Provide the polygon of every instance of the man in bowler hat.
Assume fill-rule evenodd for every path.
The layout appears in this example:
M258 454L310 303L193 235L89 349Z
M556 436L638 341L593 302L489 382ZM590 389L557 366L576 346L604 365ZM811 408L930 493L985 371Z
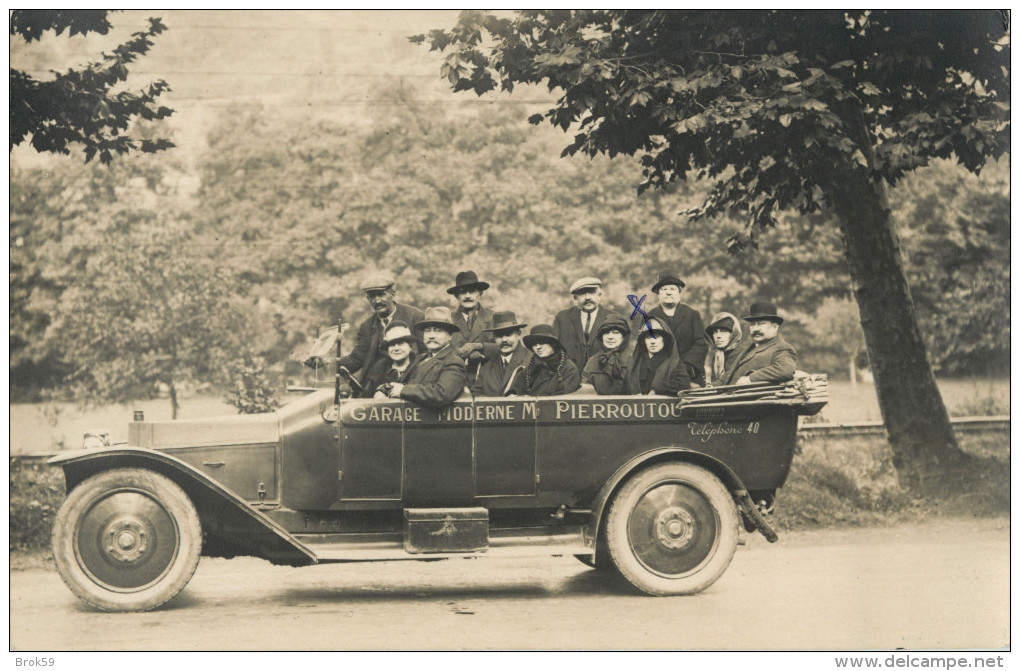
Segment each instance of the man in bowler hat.
M779 326L785 321L778 314L775 304L768 302L760 301L751 304L749 313L742 318L749 324L750 345L738 357L724 384L747 384L755 382L763 382L778 383L792 380L796 369L797 359L796 350L778 334Z
M648 311L647 318L657 320L668 328L674 337L676 352L691 381L701 386L705 386L704 364L708 349L702 318L699 312L693 308L680 302L681 294L686 284L675 271L664 271L659 273L657 281L652 287L652 292L658 296L658 306Z
M453 402L464 391L467 379L465 365L451 345L452 336L461 329L453 321L450 309L446 307L431 307L426 309L424 318L415 326L421 333L428 354L417 361L405 383L394 382L389 385L388 394L390 398L401 398L426 406L441 409Z
M363 385L373 365L386 356L381 348L384 331L394 320L403 322L413 330L415 326L423 317L423 312L416 307L395 303L395 280L389 273L375 272L365 277L360 286L372 310L373 314L359 325L354 346L351 352L339 361L340 367L356 377L357 381Z
M461 329L452 337L452 344L458 355L466 361L469 380L475 380L479 366L485 360L495 355L497 348L492 339L492 330L493 312L480 303L481 296L490 286L488 282L480 281L473 270L459 272L456 276L455 285L446 291L457 299L459 305L452 313L453 321Z
M472 393L476 396L505 396L513 379L515 371L527 363L528 351L521 342L522 329L528 325L524 323L518 323L514 312L507 311L494 313L491 328L487 329L495 340L496 354L482 364L471 387Z

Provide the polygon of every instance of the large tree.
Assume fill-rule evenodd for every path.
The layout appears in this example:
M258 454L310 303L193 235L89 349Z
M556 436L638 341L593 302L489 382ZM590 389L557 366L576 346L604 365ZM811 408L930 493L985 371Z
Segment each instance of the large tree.
M123 90L118 86L128 78L130 65L152 47L154 38L166 29L158 18L150 18L145 29L134 33L128 40L81 67L69 68L63 72L51 71L51 77L41 79L21 69L10 67L10 149L27 140L36 151L69 154L72 148L80 148L87 162L97 156L102 163L109 163L115 154L123 154L138 149L144 152L155 152L173 146L168 139L132 137L128 132L135 119L155 120L169 117L173 110L158 104L158 98L170 88L165 80L157 80L135 91ZM28 43L41 39L51 29L58 37L66 30L69 36L92 33L106 35L111 27L107 10L13 10L10 15L9 28L11 36L18 36Z
M744 218L746 229L729 241L734 248L753 243L759 231L775 226L777 212L790 209L805 214L831 209L840 229L895 464L908 483L962 457L928 360L907 282L887 196L887 186L936 157L954 157L973 172L1008 149L1009 77L1008 18L998 12L874 11L519 11L514 18L464 11L455 27L411 38L447 52L442 71L456 90L472 90L481 95L500 87L509 92L518 84L544 84L561 95L548 112L532 117L533 123L549 122L576 134L563 153L640 155L645 179L640 189L654 188L693 177L715 181L705 202L688 213L694 220L728 212Z

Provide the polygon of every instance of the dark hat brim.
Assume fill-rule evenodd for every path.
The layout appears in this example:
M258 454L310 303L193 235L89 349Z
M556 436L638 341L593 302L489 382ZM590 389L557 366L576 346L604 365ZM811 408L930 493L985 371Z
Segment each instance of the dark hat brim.
M628 324L622 323L608 323L601 326L596 333L597 337L600 337L611 330L618 330L626 337L630 337L631 330Z
M664 286L672 284L677 286L682 289L685 288L686 284L678 278L664 278L653 285L651 291L655 293Z
M523 337L523 341L526 347L531 348L536 344L541 343L548 343L561 350L564 349L559 339L554 336L540 334L536 335L530 334Z
M414 330L424 330L427 326L440 327L452 333L460 332L461 329L458 325L443 321L439 321L423 320L414 325Z
M454 295L464 291L468 291L476 289L480 291L484 291L490 288L490 284L483 281L459 285L447 289L447 294Z
M753 321L764 320L771 321L778 324L784 324L784 319L776 315L770 315L766 314L764 315L746 315L742 317L743 320L748 322Z
M505 331L520 330L528 326L528 323L522 323L520 324L515 324L502 326L483 329L483 332L491 332L495 335L499 335L500 333Z

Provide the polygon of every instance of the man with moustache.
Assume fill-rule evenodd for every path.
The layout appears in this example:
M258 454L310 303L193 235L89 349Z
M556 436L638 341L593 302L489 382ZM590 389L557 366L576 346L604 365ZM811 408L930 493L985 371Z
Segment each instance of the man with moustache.
M621 316L616 313L600 306L603 296L601 279L593 277L584 277L573 283L569 289L575 305L558 313L555 317L552 326L553 332L565 352L568 359L573 362L578 371L583 370L589 358L600 350L599 329L610 315Z
M468 378L471 382L476 379L479 366L488 358L495 355L497 349L492 340L492 331L493 311L481 305L480 300L482 294L491 286L486 282L480 281L474 271L469 270L458 273L455 280L455 285L446 291L458 300L458 307L453 312L453 321L460 327L460 331L453 336L452 345L467 365Z
M471 387L472 393L476 396L505 396L519 370L527 363L528 351L521 343L522 329L526 327L527 323L518 323L514 311L494 313L491 328L487 329L494 336L497 353L486 361L479 367L478 374Z
M685 285L676 271L664 271L659 273L657 281L652 287L652 292L658 295L658 306L648 311L648 318L657 320L668 328L673 336L677 354L691 381L695 384L705 386L704 362L708 351L708 345L701 316L698 311L685 304L680 303L680 297Z
M750 345L738 357L724 384L748 384L756 382L780 383L792 380L796 369L797 355L796 350L778 334L779 327L784 321L782 317L778 316L776 307L773 303L761 301L752 303L749 313L742 318L749 324Z
M375 363L386 356L381 351L383 334L388 325L395 320L405 322L412 330L423 317L423 312L416 307L395 303L395 281L389 273L375 272L366 277L362 282L360 287L374 313L359 325L354 346L351 352L339 361L340 368L350 374L363 386L370 370Z
M450 309L446 307L431 307L426 309L424 318L417 323L416 329L421 331L427 354L416 362L406 383L396 382L389 384L388 393L389 398L400 398L440 410L450 404L464 391L467 379L465 364L452 347L452 336L461 329L453 321Z

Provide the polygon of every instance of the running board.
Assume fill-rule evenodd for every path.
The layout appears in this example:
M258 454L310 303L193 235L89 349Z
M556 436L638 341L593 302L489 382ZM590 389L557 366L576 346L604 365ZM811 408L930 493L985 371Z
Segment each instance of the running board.
M314 553L318 563L411 560L430 560L463 557L512 557L566 555L592 555L593 549L585 545L583 525L563 527L540 527L490 530L487 549L464 552L430 552L410 553L405 550L404 533L300 534L295 537Z

